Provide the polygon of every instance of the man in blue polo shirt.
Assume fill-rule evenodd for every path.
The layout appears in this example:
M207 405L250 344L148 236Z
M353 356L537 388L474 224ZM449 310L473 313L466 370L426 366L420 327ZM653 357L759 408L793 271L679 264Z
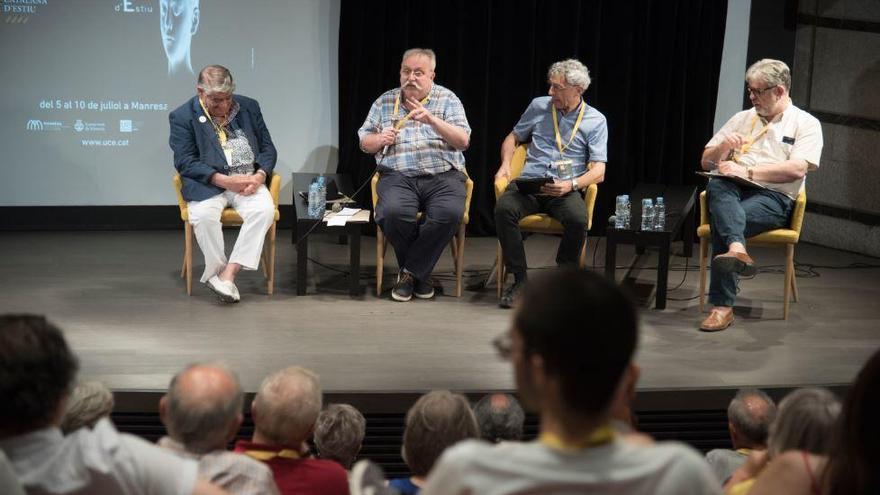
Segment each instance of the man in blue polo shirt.
M511 133L505 139L501 148L501 164L495 178L510 178L510 162L518 144L528 142L528 153L520 178L553 178L552 182L543 185L538 195L521 192L513 181L496 203L495 214L496 229L503 253L507 271L514 275L514 284L505 290L500 301L500 307L510 308L525 279L527 267L521 232L517 224L524 216L545 212L563 224L564 232L558 250L556 260L558 265L575 264L583 244L586 225L586 208L582 192L591 184L602 182L607 158L607 126L605 116L582 100L582 95L591 83L587 67L577 60L569 59L552 64L548 72L549 96L534 98Z

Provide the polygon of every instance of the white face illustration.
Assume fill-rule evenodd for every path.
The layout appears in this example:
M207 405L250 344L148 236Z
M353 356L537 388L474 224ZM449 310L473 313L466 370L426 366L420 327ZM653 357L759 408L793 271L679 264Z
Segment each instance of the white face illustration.
M190 58L190 45L192 36L197 32L199 21L199 0L160 0L160 29L163 45L168 61L169 74L185 69L192 73Z

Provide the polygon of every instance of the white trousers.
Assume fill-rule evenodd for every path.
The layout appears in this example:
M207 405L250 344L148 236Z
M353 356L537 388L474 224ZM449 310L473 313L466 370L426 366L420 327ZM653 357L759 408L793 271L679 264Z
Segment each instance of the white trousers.
M237 263L247 270L257 270L266 234L274 221L275 207L272 197L265 185L261 185L253 195L246 196L228 191L202 201L188 202L189 220L193 227L197 241L205 260L205 270L200 281L205 282L213 276L219 274L228 263ZM243 223L229 259L227 262L220 218L225 207L233 207L242 218Z

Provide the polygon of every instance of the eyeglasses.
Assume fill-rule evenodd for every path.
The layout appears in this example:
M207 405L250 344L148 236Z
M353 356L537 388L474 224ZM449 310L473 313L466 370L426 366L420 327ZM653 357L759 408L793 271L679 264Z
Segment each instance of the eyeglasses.
M747 85L745 90L747 95L751 96L754 95L755 97L759 97L764 93L769 90L773 89L777 86L776 85L761 89L758 89L752 88L748 86Z
M411 74L417 78L425 77L426 73L420 70L417 70L413 71L409 69L405 68L400 70L400 74L403 76L408 78Z
M499 335L492 340L492 345L495 349L501 359L507 360L510 359L512 352L512 340L511 335L507 332L506 332Z
M551 90L555 92L560 92L568 89L574 87L572 86L564 86L559 84L553 83L548 83Z

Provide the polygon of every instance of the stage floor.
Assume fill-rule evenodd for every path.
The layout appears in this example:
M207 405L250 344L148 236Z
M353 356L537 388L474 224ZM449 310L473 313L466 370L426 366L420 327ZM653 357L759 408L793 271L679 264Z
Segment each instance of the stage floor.
M442 388L473 393L513 388L510 366L496 357L489 341L508 327L511 312L497 308L494 285L482 290L466 289L462 298L440 295L433 300L400 303L374 296L375 238L362 239L362 297L349 297L346 277L348 248L329 235L312 238L310 273L309 296L295 296L295 253L288 231L278 232L275 295L268 298L261 272L246 272L239 279L242 303L222 306L208 289L194 281L193 296L187 297L179 273L183 243L182 231L0 233L1 311L45 313L63 329L81 360L81 378L101 380L120 393L162 392L173 373L189 362L222 359L239 372L246 391L253 392L267 372L296 363L319 372L325 392L339 398L361 394L412 394ZM800 268L798 280L801 301L792 304L790 320L782 321L782 250L756 248L752 253L761 267L773 271L741 282L736 323L724 333L699 333L697 256L689 260L674 255L670 262L668 307L662 311L653 310L656 253L648 251L632 269L618 268L618 277L642 296L642 329L638 361L642 368L639 396L668 397L668 391L724 390L712 407L725 405L730 389L746 385L770 388L847 384L880 343L880 260L802 243L796 250L797 263L816 267L811 271ZM465 252L468 284L479 282L493 266L496 243L495 238L468 238ZM558 238L534 235L525 243L531 267L552 267ZM451 257L447 251L435 271L449 294L454 288ZM600 271L604 262L604 239L590 239L590 259ZM635 260L633 251L624 245L618 252L618 263L628 266ZM392 253L386 257L387 290L396 267ZM227 235L227 246L231 246L236 232ZM853 268L858 262L875 266ZM194 262L201 273L199 253Z

